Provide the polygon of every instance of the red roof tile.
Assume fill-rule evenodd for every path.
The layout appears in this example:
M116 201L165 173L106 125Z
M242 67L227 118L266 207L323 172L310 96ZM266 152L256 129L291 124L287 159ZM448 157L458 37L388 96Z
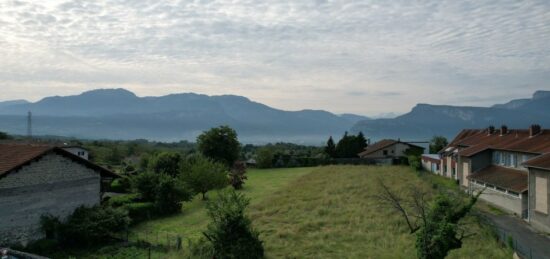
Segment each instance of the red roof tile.
M368 155L386 147L390 146L394 144L399 143L395 140L388 139L384 139L382 140L377 142L373 144L368 146L364 151L358 154L360 157L363 156Z
M532 159L522 164L525 165L523 166L530 167L546 169L550 170L550 153L543 155Z
M480 181L489 184L505 189L520 193L525 192L528 188L528 173L523 171L499 166L491 165L469 176L468 175L468 179Z
M13 171L16 170L29 163L40 158L47 153L54 152L69 158L88 167L100 172L103 176L120 177L117 174L109 170L73 154L58 147L42 145L18 144L0 144L0 177L4 176Z

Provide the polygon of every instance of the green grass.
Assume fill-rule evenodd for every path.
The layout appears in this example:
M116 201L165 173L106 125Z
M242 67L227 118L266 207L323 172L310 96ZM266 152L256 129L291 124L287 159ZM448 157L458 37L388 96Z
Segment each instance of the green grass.
M415 258L416 252L414 246L415 236L410 234L404 221L397 213L386 207L380 206L375 196L379 189L377 179L382 178L393 190L403 190L411 186L435 193L433 182L452 189L452 185L442 179L429 176L421 178L407 167L389 166L385 167L369 166L329 166L326 167L265 170L251 170L243 192L251 199L251 206L248 212L255 226L261 233L268 258ZM131 230L135 234L143 235L148 232L162 232L178 234L185 238L195 239L200 236L209 221L204 206L204 201L197 199L185 204L182 213L171 217L154 220L136 226ZM452 251L448 258L511 258L511 252L497 243L487 228L480 226L475 217L468 217L463 221L468 232L476 234L467 239L461 249ZM146 249L108 247L77 258L146 258ZM181 258L182 254L175 252L152 251L152 258ZM215 200L215 191L208 196Z

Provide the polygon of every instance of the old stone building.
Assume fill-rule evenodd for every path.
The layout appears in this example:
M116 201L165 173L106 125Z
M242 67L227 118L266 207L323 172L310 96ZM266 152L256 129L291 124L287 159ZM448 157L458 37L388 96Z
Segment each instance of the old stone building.
M100 202L102 194L110 182L118 176L114 173L70 152L58 147L26 145L0 144L0 245L20 243L24 244L30 241L43 237L40 228L40 219L42 215L49 214L63 219L81 205L92 206Z

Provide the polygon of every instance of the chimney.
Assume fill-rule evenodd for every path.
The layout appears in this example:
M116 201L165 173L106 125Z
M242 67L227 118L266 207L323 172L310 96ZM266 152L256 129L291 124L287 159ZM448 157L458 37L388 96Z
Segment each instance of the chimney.
M532 124L534 125L531 125L529 129L530 137L532 137L540 133L541 131L541 126L537 124Z
M506 125L502 125L501 127L500 134L501 136L504 135L508 133L508 129Z
M487 133L488 135L492 135L493 134L495 130L494 125L493 127L492 125L487 128Z

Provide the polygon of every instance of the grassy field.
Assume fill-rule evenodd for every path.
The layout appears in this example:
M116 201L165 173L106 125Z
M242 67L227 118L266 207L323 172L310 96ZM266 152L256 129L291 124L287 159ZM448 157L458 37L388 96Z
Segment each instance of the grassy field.
M433 192L434 183L453 189L453 184L445 179L429 176L422 179L406 167L330 166L326 167L265 170L250 170L249 179L243 192L253 200L248 212L256 228L260 230L268 258L415 258L414 235L410 235L402 218L390 209L379 205L375 196L378 191L377 179L381 178L394 189L401 190L410 185ZM203 201L197 199L184 205L183 212L176 216L150 221L132 228L132 233L143 235L148 232L163 232L180 234L185 238L198 238L208 222ZM478 223L473 217L468 217L464 222L469 233L477 233L465 241L463 248L453 251L448 258L511 258L511 251L500 246L491 235L489 230ZM135 248L106 247L91 253L77 255L78 258L145 258L146 250ZM152 258L181 258L182 254L174 252L152 251ZM211 193L210 198L215 199L215 193Z

